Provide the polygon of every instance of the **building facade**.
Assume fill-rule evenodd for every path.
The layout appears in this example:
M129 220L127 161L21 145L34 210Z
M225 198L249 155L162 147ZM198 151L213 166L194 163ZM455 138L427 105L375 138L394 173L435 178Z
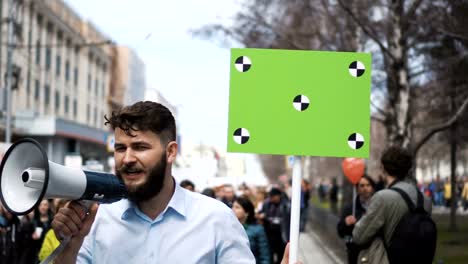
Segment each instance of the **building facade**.
M111 97L112 109L114 110L124 105L129 105L145 99L146 85L146 67L141 58L139 58L135 51L128 47L124 46L114 46L112 52L113 59L112 66L112 80L110 93Z
M104 115L108 114L111 106L110 89L112 58L112 48L109 44L109 38L102 33L91 23L83 19L61 0L44 0L40 1L0 1L0 11L2 19L14 16L18 26L15 29L13 65L19 71L17 88L12 91L13 141L22 137L31 137L37 139L45 148L51 160L63 164L66 155L79 153L84 161L92 159L107 161L106 140L110 131L104 125ZM5 76L7 61L7 45L0 45L0 80L2 95L5 94ZM7 23L1 23L1 44L7 41ZM13 14L8 12L10 2L17 4ZM2 137L5 129L4 117L1 123ZM6 99L3 95L1 102L4 109Z

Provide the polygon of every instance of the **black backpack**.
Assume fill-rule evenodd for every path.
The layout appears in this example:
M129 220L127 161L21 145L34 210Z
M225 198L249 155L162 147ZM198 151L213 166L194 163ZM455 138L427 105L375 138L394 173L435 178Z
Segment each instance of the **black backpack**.
M387 256L391 264L407 264L405 263L432 264L434 257L436 248L437 234L437 229L436 225L429 214L424 210L424 199L422 194L417 189L417 203L416 208L407 193L400 189L396 188L389 188L399 193L406 203L409 209L408 213L404 215L396 227L392 235L389 245L386 245Z

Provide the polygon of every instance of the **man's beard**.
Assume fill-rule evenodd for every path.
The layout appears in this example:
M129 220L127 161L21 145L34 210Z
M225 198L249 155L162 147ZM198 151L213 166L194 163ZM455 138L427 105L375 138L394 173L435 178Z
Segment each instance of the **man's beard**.
M164 184L165 172L167 164L166 153L164 152L159 162L149 170L148 176L145 182L140 185L136 185L126 186L127 190L128 199L133 202L137 204L141 202L146 201L154 197L160 193L162 189ZM124 165L117 170L116 174L119 179L123 180L121 173L126 172L129 170L136 169L135 166L128 166Z

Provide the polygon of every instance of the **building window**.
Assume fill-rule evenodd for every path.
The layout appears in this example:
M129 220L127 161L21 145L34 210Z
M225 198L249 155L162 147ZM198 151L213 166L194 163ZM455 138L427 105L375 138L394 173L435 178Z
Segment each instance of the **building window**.
M51 33L53 30L53 26L51 22L48 22L46 27L47 33Z
M76 66L74 69L74 85L77 86L78 86L78 69Z
M57 111L59 110L60 106L60 96L59 91L55 91L55 107Z
M45 86L45 105L49 105L50 103L50 87L47 83Z
M74 99L73 104L73 115L75 119L77 116L77 101L78 100Z
M61 57L62 56L58 55L56 57L56 75L57 77L60 76L61 66Z
M88 75L88 90L89 92L92 90L92 86L91 88L92 84L92 77L90 73Z
M28 77L26 85L26 94L27 102L29 102L30 88L30 80Z
M35 100L39 100L40 92L40 85L39 80L35 80L35 87L34 96Z
M45 57L46 55L45 61L46 59L45 63L46 63L45 67L46 65L46 70L49 71L51 66L51 51L50 47L47 47L46 49L46 53Z
M65 64L65 80L68 82L70 78L70 64L68 60L67 60Z
M65 97L65 113L68 114L69 110L69 97L67 94Z
M90 106L88 103L87 108L87 119L89 123L90 117Z
M41 14L38 14L37 17L37 24L39 25L43 24L42 23L43 18Z
M41 56L41 48L39 48L40 46L41 42L38 40L36 43L36 45L38 48L36 48L36 64L38 65L40 64Z
M94 121L96 125L97 126L98 126L98 122L97 115L98 112L96 108L94 110Z
M105 85L103 81L102 86L102 90L101 88L102 92L101 90L102 94L103 98L105 95Z
M98 96L99 84L99 83L98 79L95 79L95 90L96 98Z

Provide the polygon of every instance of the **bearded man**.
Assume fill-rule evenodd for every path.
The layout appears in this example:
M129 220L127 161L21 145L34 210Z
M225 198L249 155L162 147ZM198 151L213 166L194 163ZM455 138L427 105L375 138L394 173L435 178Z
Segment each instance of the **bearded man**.
M245 231L231 210L221 202L203 195L185 190L178 185L170 172L177 156L176 129L174 117L166 107L158 103L146 101L125 107L104 119L115 130L115 149L114 154L117 176L124 182L128 192L128 198L112 204L92 205L87 216L85 209L76 202L69 203L66 207L61 209L54 218L52 225L58 237L71 236L71 241L53 263L184 263L255 263Z

